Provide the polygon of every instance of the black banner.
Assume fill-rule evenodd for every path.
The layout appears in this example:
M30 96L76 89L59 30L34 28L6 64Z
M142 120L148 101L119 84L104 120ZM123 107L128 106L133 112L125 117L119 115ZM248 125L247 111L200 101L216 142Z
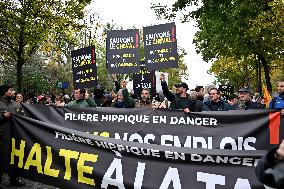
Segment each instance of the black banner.
M167 24L163 24L154 26L144 27L143 30L144 47L145 59L146 69L150 71L155 70L157 70L165 68L173 68L178 67L178 57L177 48L176 31L176 27L174 23L169 23Z
M256 110L220 112L212 112L190 113L189 115L177 110L161 109L156 110L139 108L124 109L110 108L99 108L95 109L85 108L77 108L67 107L63 109L54 107L44 107L36 105L32 106L24 105L24 110L27 115L34 119L59 125L84 132L101 134L104 133L111 138L119 139L137 142L180 147L212 149L254 150L266 150L270 148L272 144L278 144L280 139L284 138L284 132L281 132L279 124L280 114L261 110ZM200 140L200 142L192 143L195 139Z
M79 88L91 88L97 86L97 69L95 57L95 47L93 46L92 46L80 49L71 52L72 59L73 79L74 88L78 89Z
M20 174L25 177L62 188L133 188L137 189L148 188L173 189L190 188L199 189L203 188L266 189L256 179L254 173L254 167L264 151L269 149L283 137L283 132L280 131L280 112L254 111L208 112L185 114L181 111L167 110L98 108L58 108L47 106L25 105L24 110L30 118L15 116L8 127L10 132L4 145L8 159L6 165L10 165Z
M124 74L135 73L139 72L140 50L140 39L139 30L137 29L131 29L129 30L118 30L108 31L107 36L107 41L106 45L107 51L107 57L108 73L115 74Z
M149 89L150 93L152 97L155 97L156 93L156 82L155 71L152 71L150 72L145 69L145 62L143 61L144 62L140 62L140 69L139 73L137 73L133 74L133 87L134 93L136 97L139 97L142 91L142 89Z

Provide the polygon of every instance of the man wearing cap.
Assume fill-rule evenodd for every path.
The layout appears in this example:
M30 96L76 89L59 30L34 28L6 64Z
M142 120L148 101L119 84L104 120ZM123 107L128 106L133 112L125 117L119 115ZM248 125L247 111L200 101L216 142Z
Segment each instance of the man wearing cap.
M202 86L196 86L195 90L197 93L197 99L203 102L204 100L204 87Z
M12 114L20 114L22 113L20 104L17 103L13 100L15 96L15 91L11 85L3 84L4 85L0 85L0 152L1 150L3 137L4 131L4 125L12 116ZM12 171L11 171L9 175L10 175L10 184L13 186L15 186L20 187L25 185L17 180L16 173ZM1 168L4 167L1 165L2 161L0 160L0 184L2 181L2 172Z
M250 93L250 90L246 88L240 88L238 92L239 94L238 93L239 101L240 101L238 105L237 109L242 110L255 109L259 109L259 107L257 103L252 101Z
M269 105L269 109L275 109L281 112L281 115L284 115L284 78L282 79L278 82L278 95L271 100Z
M174 109L182 109L186 112L188 113L190 111L192 112L201 111L204 106L203 102L199 103L198 107L194 106L195 107L194 109L192 105L194 100L191 100L190 96L186 93L188 89L188 85L187 84L183 82L178 84L175 84L176 90L176 94L171 93L168 88L167 83L166 83L164 74L161 74L160 77L162 89L165 96L171 103L169 108Z

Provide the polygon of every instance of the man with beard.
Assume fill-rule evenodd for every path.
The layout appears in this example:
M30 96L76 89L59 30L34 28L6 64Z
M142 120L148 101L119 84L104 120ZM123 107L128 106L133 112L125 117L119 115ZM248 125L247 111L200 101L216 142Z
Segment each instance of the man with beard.
M150 90L146 88L145 88L141 91L141 95L139 101L139 107L142 108L152 108L152 100L150 94Z
M278 82L278 95L271 100L269 105L269 109L275 109L281 112L281 115L284 115L284 78L282 79Z
M2 149L2 143L4 136L3 137L5 128L4 127L5 123L11 119L13 113L14 114L20 114L22 113L20 104L15 102L13 99L14 99L15 95L15 91L11 85L3 84L4 85L0 85L0 152ZM16 176L16 172L10 169L9 173L11 186L13 186L20 187L25 185L19 181ZM3 170L1 170L2 166L3 167L2 163L3 163L0 159L0 183L2 182L2 174Z
M196 104L196 100L191 99L190 97L191 96L187 94L188 86L187 84L183 82L178 84L175 84L176 90L176 94L171 93L168 88L167 83L166 83L164 74L161 74L160 77L162 89L165 96L171 103L169 108L174 109L180 109L185 110L183 111L187 113L192 112L199 112L203 110L205 106L204 105L201 101L197 101L199 102Z

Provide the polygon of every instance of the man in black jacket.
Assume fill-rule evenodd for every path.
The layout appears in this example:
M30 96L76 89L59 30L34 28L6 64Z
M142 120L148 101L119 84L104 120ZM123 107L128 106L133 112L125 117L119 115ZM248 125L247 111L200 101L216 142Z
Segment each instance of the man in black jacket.
M273 149L269 151L266 155L262 157L260 161L259 161L255 170L256 171L256 175L259 181L264 184L268 186L280 189L284 188L284 140L282 140L282 141L278 148Z
M195 89L195 90L197 93L197 99L203 102L204 100L204 87L202 86L197 86Z
M239 94L238 93L239 101L240 101L238 105L237 109L242 110L255 109L259 109L259 107L257 103L252 101L251 98L250 94L250 90L246 88L240 88L238 92Z
M204 103L207 107L209 111L227 111L231 109L229 104L225 102L225 101L221 99L220 91L216 88L211 88L209 92L209 96L210 100Z
M195 101L190 99L190 96L186 93L188 89L188 85L187 84L183 82L178 84L175 84L176 90L176 94L171 93L168 88L167 83L166 83L164 74L161 74L160 77L162 89L165 96L171 103L169 108L174 109L180 109L185 110L188 114L189 110L191 112L202 111L203 109L203 103L195 104L194 106L192 105L196 102Z
M10 85L2 84L4 85L0 85L0 152L2 147L2 142L4 131L4 125L12 116L12 114L21 114L21 109L20 104L17 103L13 100L15 95L15 91L11 85ZM25 185L17 180L16 173L17 172L12 171L11 170L9 174L10 176L10 180L11 186L15 186L20 187ZM4 167L1 165L2 161L0 159L0 184L2 181L2 172L1 168Z

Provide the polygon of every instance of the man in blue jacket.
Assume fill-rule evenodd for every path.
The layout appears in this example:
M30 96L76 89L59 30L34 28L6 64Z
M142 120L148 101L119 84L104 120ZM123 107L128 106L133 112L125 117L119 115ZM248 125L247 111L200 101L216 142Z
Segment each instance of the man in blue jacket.
M284 78L282 79L278 82L278 95L271 100L269 105L269 109L275 109L279 111L281 111L281 115L284 115Z

